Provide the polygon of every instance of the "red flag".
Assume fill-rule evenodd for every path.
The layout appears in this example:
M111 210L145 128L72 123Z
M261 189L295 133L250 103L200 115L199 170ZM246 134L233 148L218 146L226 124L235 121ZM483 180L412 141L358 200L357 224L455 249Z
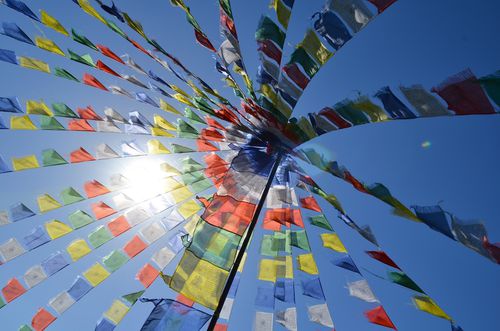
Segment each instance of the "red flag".
M490 114L495 113L495 111L479 82L470 69L467 69L449 78L437 87L432 88L432 91L436 93L446 101L449 109L453 111L458 115L481 114Z
M320 115L325 117L336 126L339 128L347 128L352 126L352 124L345 120L339 115L331 108L327 107L324 107L319 113Z
M401 270L399 266L383 251L366 251L367 254L374 259L375 259L385 264Z
M102 118L98 115L95 112L91 106L87 106L86 108L77 108L77 111L81 119L92 120L102 121Z
M201 133L201 137L206 140L217 141L222 141L224 140L224 136L214 128L208 127L210 128L202 129Z
M105 91L108 91L106 87L98 80L93 76L87 73L85 73L83 77L83 83L90 86L101 89Z
M310 80L298 67L296 63L286 64L282 69L291 80L298 86L302 89L306 88L310 81Z
M78 131L95 132L95 129L84 119L75 119L68 122L68 130L74 131Z
M372 323L390 328L397 330L397 329L391 320L382 306L379 306L375 308L364 313L368 320Z
M116 237L130 229L131 227L126 218L123 215L116 218L110 222L108 224L108 228L114 237Z
M26 290L23 286L17 279L18 278L11 278L7 283L2 289L2 293L4 297L7 302L11 302L12 301L26 292Z
M139 236L136 235L124 246L123 251L131 258L135 256L145 249L148 246L145 242L141 240Z
M196 199L202 203L205 208L210 204L210 201L206 198L198 196L196 196Z
M95 203L92 204L91 207L96 219L99 220L106 217L116 213L116 211L112 208L100 200L99 202Z
M37 331L42 331L46 329L50 324L56 320L56 317L55 317L49 312L45 309L44 308L40 308L37 313L33 316L31 324L34 330Z
M196 39L201 45L214 52L216 52L216 50L214 47L205 35L201 32L195 29L195 35Z
M302 198L300 199L301 207L315 211L320 212L322 211L319 205L316 200L313 196L309 196L309 197Z
M183 294L179 293L176 298L176 301L181 303L187 306L192 307L194 303L194 301L189 299L190 298L185 297Z
M265 54L268 57L272 59L278 63L278 64L281 63L282 55L282 50L271 41L269 40L262 40L264 41L259 41L258 44L259 45L258 50Z
M102 54L114 60L123 64L125 64L123 60L113 52L107 47L103 45L96 45L99 50L100 50Z
M99 59L96 63L96 67L101 70L105 72L113 75L118 77L122 77L120 75L113 70L108 66L101 61Z
M70 162L73 163L77 163L91 161L95 161L95 159L91 154L81 147L79 149L72 152L71 151L70 158Z
M215 146L211 144L211 143L204 139L197 139L197 149L199 152L203 152L218 151L219 149Z
M345 170L344 173L345 179L350 183L359 191L365 193L367 193L367 191L364 186L361 182L351 175L349 171Z
M376 6L379 14L381 13L398 0L368 0L368 1Z
M134 46L140 50L147 55L151 57L153 57L150 53L137 42L136 41L129 38L127 38L133 45Z
M157 277L159 275L160 271L155 268L150 264L146 263L136 275L136 279L140 281L146 289L147 288L153 283L153 282Z
M89 199L92 198L109 193L111 191L102 184L96 180L91 180L93 181L89 181L84 184L84 189Z
M223 10L221 8L220 13L220 24L223 28L224 26L236 40L238 39L237 34L235 27L234 22L231 18L227 16Z
M491 257L495 260L497 264L500 264L500 243L490 243L487 238L488 237L484 237L483 240L483 246L489 253Z
M205 115L205 119L208 125L209 126L213 127L217 129L224 130L225 132L225 128L217 121L211 117L207 115L206 117Z

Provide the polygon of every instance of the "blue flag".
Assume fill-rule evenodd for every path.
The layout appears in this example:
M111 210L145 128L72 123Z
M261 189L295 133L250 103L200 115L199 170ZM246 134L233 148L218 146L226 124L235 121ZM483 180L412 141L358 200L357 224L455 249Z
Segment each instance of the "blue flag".
M32 250L50 241L50 239L44 229L43 226L37 226L30 234L25 236L22 240L22 242L24 245L28 250Z
M295 298L294 283L293 279L278 279L275 284L274 293L274 297L280 301L293 303L295 302Z
M437 206L411 206L415 211L417 217L430 227L430 228L443 234L449 237L454 240L456 240L452 232L445 212L440 206L436 205Z
M9 7L33 19L37 21L41 21L38 18L24 2L17 0L4 0L4 3Z
M17 97L0 97L0 111L4 112L21 113L22 113L22 109L19 101Z
M68 291L67 291L70 296L76 301L80 299L87 293L92 289L92 285L91 285L84 279L80 276L77 276L76 280L74 282Z
M0 61L1 61L13 64L18 65L18 63L16 55L14 51L4 49L0 49Z
M2 31L1 33L19 41L34 45L33 41L32 41L26 33L16 24L15 23L3 22L2 25Z
M301 282L302 284L303 294L307 296L321 300L325 300L325 298L321 283L319 278L317 277L315 278L302 280Z
M35 215L35 213L30 209L22 203L17 203L13 205L9 207L9 209L11 216L11 221L16 222Z
M267 284L263 286L259 286L257 289L257 294L255 300L255 304L256 306L265 308L274 309L274 286L271 284Z
M54 274L69 265L64 256L61 252L57 252L53 254L48 258L41 263L41 265L48 277Z
M337 266L360 274L360 272L359 270L350 256L345 256L345 257L332 261L333 264Z
M380 89L375 95L375 97L379 98L383 104L385 109L390 115L393 119L417 118L416 117L405 104L400 101L393 93L388 86L387 86Z
M153 310L142 327L140 331L157 331L161 330L176 331L197 331L201 329L206 322L210 319L211 315L173 300L167 299L149 299L141 298L140 302L152 302L155 306Z
M341 47L348 41L352 38L350 33L346 26L338 16L334 12L327 10L320 13L317 13L313 16L320 16L314 23L314 27L319 34L334 48L337 50Z

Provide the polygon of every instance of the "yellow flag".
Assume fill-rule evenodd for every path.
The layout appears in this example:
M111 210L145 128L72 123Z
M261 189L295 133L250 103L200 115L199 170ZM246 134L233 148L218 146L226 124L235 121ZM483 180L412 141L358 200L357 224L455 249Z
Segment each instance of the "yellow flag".
M171 105L166 102L162 99L160 97L160 107L161 109L174 114L178 114L181 115L181 113Z
M169 122L161 116L156 114L155 114L153 119L154 121L155 126L165 130L174 131L176 131L176 127Z
M310 55L321 65L325 64L333 54L322 44L320 40L316 34L312 29L308 29L307 33L303 40L298 46L302 46L306 52Z
M216 308L223 290L229 272L197 257L191 252L185 251L182 259L179 263L176 270L171 279L170 286L175 290L181 293L188 298L211 309Z
M23 57L22 56L18 58L20 66L30 69L36 70L48 73L50 73L50 68L48 64L40 60L34 59L35 58Z
M243 256L237 271L241 273L242 273L247 259L247 255L246 251L243 255Z
M168 132L160 128L152 127L151 130L151 135L153 136L170 137L170 138L175 137L175 135Z
M173 99L174 98L180 102L185 104L191 107L196 108L197 108L189 99L189 98L182 94L178 93L177 93L173 95Z
M73 231L71 227L64 223L57 220L53 220L53 221L46 223L45 226L47 232L52 241L53 240L63 236Z
M172 84L171 85L172 90L173 90L178 93L183 95L184 96L188 98L190 98L190 95L186 92L177 86Z
M170 192L171 197L172 197L176 204L177 203L178 203L189 198L193 195L193 191L192 193L187 186L183 186L181 187L176 189ZM186 205L186 208L191 205L187 204L189 205ZM192 215L192 214L188 216L188 217Z
M201 208L194 200L191 200L184 203L178 208L178 211L184 219L188 218L198 212Z
M65 56L65 54L52 40L38 36L35 38L35 42L36 46L47 51L60 55Z
M120 322L125 316L128 312L130 308L121 301L119 300L114 300L113 304L111 306L104 314L104 316L115 324L119 324Z
M148 153L151 154L170 154L170 152L159 140L155 139L150 139L147 144L148 148Z
M273 105L276 105L277 103L277 98L278 98L276 93L270 85L266 84L262 84L260 88L260 93L264 95L266 97L271 101Z
M69 36L69 34L63 26L57 20L42 9L41 11L40 9L41 17L41 22L48 27L51 28L57 32L58 32L67 36Z
M54 115L51 109L42 101L39 102L34 100L28 100L26 103L26 113L29 114L52 116Z
M37 159L35 155L24 156L26 157L16 158L12 158L12 163L14 171L18 171L36 168L40 167Z
M164 172L166 176L174 176L182 174L180 173L181 172L171 165L165 162L159 165L162 172Z
M37 128L33 122L31 120L29 116L25 115L21 116L11 116L10 121L10 126L11 130L37 130Z
M433 315L444 319L451 320L451 317L448 316L430 297L424 296L414 296L412 299L417 309L418 309Z
M310 274L315 275L319 274L319 272L316 264L312 254L310 253L308 254L304 254L297 256L298 263L299 267L299 270L303 271Z
M98 285L110 275L109 271L108 271L99 263L95 263L95 264L84 272L83 271L83 275L89 282L94 287Z
M103 23L107 25L107 23L105 19L92 7L88 1L89 0L78 0L78 3L83 10L88 14L96 18L102 22Z
M343 253L347 253L347 251L345 247L341 241L336 233L324 233L320 235L323 242L323 246L331 249L338 252Z
M189 234L192 236L193 236L195 230L198 223L200 219L200 216L198 215L193 215L189 221L184 225L184 230Z
M40 212L44 213L61 207L62 205L56 200L48 194L44 194L39 196L38 196L37 200Z
M66 249L72 260L72 261L76 261L83 257L91 252L91 249L86 241L82 239L78 239L69 244Z
M260 260L258 279L260 280L267 281L276 282L277 274L277 266L274 260L264 259Z
M163 187L164 192L170 192L176 189L183 187L183 185L176 180L172 178L168 177L169 178L164 178L160 179L161 183L160 182L162 189Z

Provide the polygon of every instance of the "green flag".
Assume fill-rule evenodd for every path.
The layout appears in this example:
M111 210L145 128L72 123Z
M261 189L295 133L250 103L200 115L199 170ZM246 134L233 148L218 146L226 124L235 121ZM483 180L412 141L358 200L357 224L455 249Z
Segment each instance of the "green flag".
M72 34L72 39L77 42L82 44L96 51L99 51L97 47L86 37L82 35L77 34L75 30L73 29L71 30Z
M54 116L62 117L77 118L78 118L78 115L75 114L72 109L67 106L66 104L62 103L52 103L52 108L54 112Z
M54 75L56 75L56 76L71 80L78 82L80 82L77 78L72 75L71 73L64 69L59 67L55 67L54 71Z
M284 44L285 38L285 34L276 23L274 23L268 16L263 16L260 20L257 30L255 34L255 39L258 41L272 40L274 42L282 49Z
M311 224L324 229L331 231L333 231L333 229L324 214L319 214L321 215L318 215L310 217L309 218Z
M42 151L42 163L44 167L49 166L53 166L58 165L67 164L67 162L58 152L53 149L47 149Z
M425 292L412 280L404 273L395 271L388 271L388 276L391 281L402 286L416 291L425 294Z
M310 248L308 238L306 233L305 230L298 230L300 231L295 231L291 232L291 245L305 250L310 252Z
M81 56L77 54L69 49L68 48L68 52L71 60L93 67L95 67L95 64L93 60L89 54L86 54Z
M67 205L75 203L84 200L84 197L77 192L74 188L70 187L65 189L60 193L61 200L62 200L64 205Z
M70 223L74 229L77 229L87 225L95 221L94 220L90 215L89 215L83 211L79 210L78 210L70 214L68 218Z
M64 126L60 123L54 117L46 116L42 115L41 117L40 115L40 128L43 130L65 130Z
M103 258L103 263L109 271L113 272L115 271L125 264L129 259L129 257L122 252L118 250L115 250ZM133 304L142 293L132 302L126 299L128 301L132 304ZM131 294L127 294L130 295L135 294L137 293L133 293ZM143 292L145 291L140 291Z
M130 303L128 304L132 305L135 304L136 301L142 296L145 291L146 290L142 290L142 291L132 293L122 296L123 297L121 298Z
M186 122L179 118L178 120L177 118L177 133L179 138L186 138L191 139L189 138L197 139L200 135L196 128L195 128Z
M90 233L88 236L89 241L94 248L100 247L101 246L105 243L112 239L113 237L112 235L106 227L102 226L96 230Z
M291 57L289 63L297 63L301 65L307 75L311 78L317 73L319 69L319 65L315 62L302 46L299 46L292 52Z
M188 153L195 152L194 150L188 147L183 146L178 144L172 143L171 146L172 152L175 153Z
M206 124L206 122L196 113L189 108L187 106L185 109L185 117L189 119L193 122L201 124Z

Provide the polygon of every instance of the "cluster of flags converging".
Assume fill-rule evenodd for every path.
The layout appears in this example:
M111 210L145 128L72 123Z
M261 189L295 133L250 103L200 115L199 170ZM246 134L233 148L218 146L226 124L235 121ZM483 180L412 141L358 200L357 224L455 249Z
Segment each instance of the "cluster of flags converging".
M19 13L28 17L42 35L12 21L0 23L1 37L46 51L48 62L16 50L0 48L0 62L48 74L103 91L103 97L121 96L142 110L125 111L116 107L97 109L87 99L77 105L33 99L28 96L0 96L0 128L9 138L23 130L41 139L55 131L63 137L79 134L69 153L56 147L14 155L0 156L0 176L24 176L26 170L43 171L50 167L98 164L102 169L110 159L157 161L148 178L135 181L123 173L109 174L108 180L89 175L82 185L70 184L57 188L49 187L37 196L0 207L0 227L10 237L0 243L0 264L13 265L26 256L34 257L25 271L10 275L1 287L0 308L17 306L33 288L46 286L47 280L63 270L74 273L72 281L47 290L52 293L18 330L41 331L52 325L85 296L147 253L151 258L130 276L137 281L109 300L108 308L97 318L95 331L113 331L136 305L149 305L152 309L141 330L201 330L208 322L208 330L224 331L231 327L232 308L239 303L238 291L252 239L258 252L256 291L247 299L254 303L254 331L270 331L278 324L290 331L296 331L304 315L311 328L322 327L335 330L335 299L325 289L325 276L332 270L345 273L347 295L363 302L364 318L372 324L397 330L398 315L384 306L365 276L372 271L360 266L335 230L334 218L321 205L320 197L335 210L341 223L356 231L372 248L365 254L388 270L386 276L376 276L408 290L416 309L449 321L453 331L462 330L451 316L388 255L369 226L358 226L335 195L325 191L298 165L300 159L352 185L357 190L390 205L396 215L423 224L496 263L500 263L500 244L492 242L482 221L464 221L439 206L406 206L383 183L366 184L341 164L302 144L327 133L363 124L424 117L498 114L500 105L500 72L478 77L468 68L430 89L419 84L395 87L384 86L372 94L345 99L306 117L292 117L296 105L314 76L356 35L397 0L329 0L312 16L310 26L285 60L283 56L295 0L270 0L270 12L260 18L255 35L260 63L255 86L245 65L230 0L218 0L221 41L219 45L209 36L183 0L170 0L171 4L181 10L193 31L196 42L215 59L215 69L240 103L236 105L212 87L148 34L142 24L112 2L73 0L75 6L131 46L127 51L86 36L85 32L65 24L42 8L37 14L22 0L0 0L2 10L11 10L13 21ZM10 235L10 229L34 220L38 222L20 235ZM80 78L64 67L70 62L84 71ZM168 290L157 294L147 290L156 282ZM66 48L48 36L53 33L69 44ZM93 150L86 146L90 136L100 142ZM55 248L48 254L32 255L47 246ZM149 67L151 63L165 70L158 74ZM70 266L85 265L77 274ZM322 264L321 256L328 256L331 263Z

